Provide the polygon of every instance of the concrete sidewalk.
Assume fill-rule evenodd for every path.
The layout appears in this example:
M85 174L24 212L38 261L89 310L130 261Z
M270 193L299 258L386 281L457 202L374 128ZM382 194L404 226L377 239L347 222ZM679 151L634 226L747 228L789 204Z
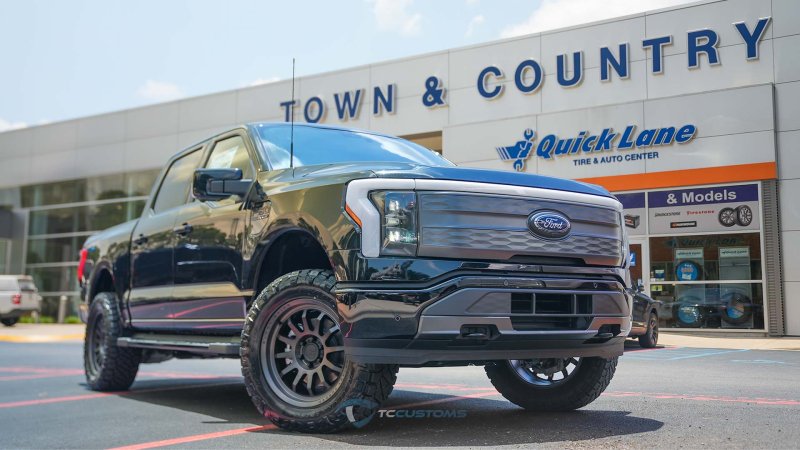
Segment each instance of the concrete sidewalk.
M46 343L47 342L79 342L83 340L85 327L85 324L27 324L19 323L11 327L0 326L0 342Z
M718 336L700 335L689 333L676 332L672 331L667 332L661 331L658 341L659 345L692 348L742 349L757 350L787 350L800 351L800 337L765 337L741 336Z
M701 335L670 331L662 332L659 337L659 345L692 348L746 349L757 350L789 350L800 351L800 337L769 338L765 337L741 336L727 336ZM0 327L0 341L9 342L41 343L50 342L78 342L83 341L85 325L81 324L18 324L12 327Z

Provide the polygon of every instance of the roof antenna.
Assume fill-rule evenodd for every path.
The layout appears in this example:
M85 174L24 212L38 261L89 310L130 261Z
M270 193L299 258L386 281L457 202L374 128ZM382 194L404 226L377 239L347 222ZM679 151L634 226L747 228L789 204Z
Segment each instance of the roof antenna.
M295 57L292 60L292 90L291 101L292 99L291 107L290 132L290 169L293 169L293 131L294 117L295 95Z

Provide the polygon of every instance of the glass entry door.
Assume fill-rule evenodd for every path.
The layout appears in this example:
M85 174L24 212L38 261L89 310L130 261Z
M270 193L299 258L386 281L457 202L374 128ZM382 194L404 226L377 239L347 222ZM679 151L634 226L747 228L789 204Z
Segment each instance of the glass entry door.
M634 289L638 286L643 286L645 292L649 292L650 286L649 257L648 244L647 240L643 238L631 237L629 247L630 274L632 283Z

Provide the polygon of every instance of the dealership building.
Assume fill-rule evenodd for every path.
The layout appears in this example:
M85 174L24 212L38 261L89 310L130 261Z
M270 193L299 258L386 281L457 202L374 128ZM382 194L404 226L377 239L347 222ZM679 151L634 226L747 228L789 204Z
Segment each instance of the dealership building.
M139 215L160 168L177 151L237 124L260 121L281 122L290 120L362 128L405 137L440 152L457 165L579 179L606 187L623 202L631 249L632 279L662 303L659 311L662 328L800 336L800 206L800 98L800 3L794 0L705 1L578 26L298 78L293 99L289 80L67 121L0 133L0 273L31 273L51 310L62 295L77 301L76 269L78 251L86 236Z

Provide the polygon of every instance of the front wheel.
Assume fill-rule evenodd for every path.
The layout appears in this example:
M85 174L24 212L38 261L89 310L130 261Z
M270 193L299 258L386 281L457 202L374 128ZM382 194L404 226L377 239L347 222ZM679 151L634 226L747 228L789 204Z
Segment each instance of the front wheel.
M19 320L19 318L3 318L5 319L0 319L0 323L1 323L5 326L10 327L14 326Z
M485 370L491 382L501 395L513 403L528 410L537 411L568 411L580 408L594 401L608 386L615 372L618 358L607 359L594 357L586 358L573 357L564 359L545 359L498 361L486 365Z
M334 432L350 426L364 426L390 394L396 378L397 366L389 365L359 364L348 361L344 351L344 335L339 324L335 298L331 292L336 278L330 271L316 270L303 270L284 275L273 282L258 296L248 314L243 331L240 353L243 373L247 390L259 412L281 428L302 432L321 433Z

